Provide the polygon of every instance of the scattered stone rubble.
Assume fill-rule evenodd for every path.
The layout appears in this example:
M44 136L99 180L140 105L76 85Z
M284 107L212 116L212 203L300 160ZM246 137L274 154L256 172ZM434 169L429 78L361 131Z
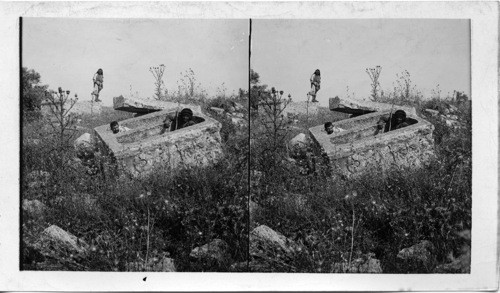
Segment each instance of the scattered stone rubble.
M303 248L293 241L287 238L283 235L273 230L267 226L261 225L251 231L249 240L250 244L250 251L249 251L251 259L250 267L251 271L268 272L276 270L280 270L287 271L286 263L293 259ZM238 265L234 265L236 270Z
M429 116L433 117L438 118L445 123L448 127L457 128L461 128L465 127L465 126L464 122L459 120L458 115L457 115L459 111L457 107L456 106L447 104L445 108L441 110L431 109L424 109L424 113Z
M402 260L409 261L419 262L425 266L430 266L435 260L433 255L434 245L430 241L426 240L419 241L419 243L407 248L401 249L396 257Z
M252 230L250 234L250 256L251 258L247 269L246 263L236 263L231 266L232 271L246 271L248 270L256 272L292 272L296 269L293 265L293 261L302 254L308 254L305 247L277 232L265 225L261 225ZM382 273L382 269L379 260L375 258L373 253L357 257L350 263L336 263L332 265L329 272L340 273Z
M86 157L90 155L88 154L94 153L95 149L95 147L93 139L90 133L84 133L74 141L74 146L76 153Z
M24 199L22 202L22 209L32 216L41 218L47 210L47 206L38 200L30 200Z
M98 154L98 149L93 136L89 133L84 133L74 141L74 146L76 157L68 163L71 165L80 165L86 168L86 172L91 175L97 173L98 169L95 160L97 152Z
M215 239L209 243L199 247L194 248L189 255L191 259L195 261L203 264L208 269L214 265L219 267L223 267L228 266L231 262L231 256L229 252L229 248L228 244L224 241L220 239Z
M239 103L233 101L232 106L227 107L227 110L223 109L224 108L212 107L208 109L215 114L220 116L224 116L231 121L231 123L241 129L246 128L248 124L248 120L244 118L245 114L244 115L245 110L244 106Z
M72 234L65 231L56 225L52 225L44 230L41 234L38 241L35 243L35 247L45 255L58 256L64 255L67 256L74 254L87 254L89 246L84 240L78 238Z
M307 150L308 144L308 140L307 136L303 133L300 133L291 139L289 144L291 149L293 153L298 152L304 152Z

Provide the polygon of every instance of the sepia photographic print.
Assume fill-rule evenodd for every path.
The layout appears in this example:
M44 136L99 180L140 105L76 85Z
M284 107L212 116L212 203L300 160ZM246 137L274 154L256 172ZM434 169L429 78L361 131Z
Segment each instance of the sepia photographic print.
M11 9L5 13L12 49L5 49L14 59L1 71L15 87L6 91L15 113L7 115L15 148L9 160L18 172L3 175L9 182L0 216L9 232L0 239L2 249L3 289L13 290L190 291L233 290L369 291L378 290L492 290L498 287L497 221L498 37L498 8L495 3L334 2L144 3L119 2L106 4L61 2L2 5Z

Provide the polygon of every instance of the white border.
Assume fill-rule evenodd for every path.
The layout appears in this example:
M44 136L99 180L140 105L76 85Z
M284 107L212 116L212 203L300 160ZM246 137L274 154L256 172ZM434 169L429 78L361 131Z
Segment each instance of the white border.
M1 117L2 139L2 151L0 155L0 178L3 188L0 212L0 290L55 291L186 291L245 291L270 290L287 291L311 290L332 291L415 290L419 291L436 290L493 290L498 288L497 222L498 158L498 2L252 2L197 2L193 3L167 2L48 2L44 3L0 2L0 93L5 114ZM363 275L317 274L183 273L19 272L19 233L19 47L18 16L30 17L135 18L314 18L322 19L337 18L447 18L472 19L472 61L473 145L473 194L472 271L471 275ZM147 275L147 282L141 281Z

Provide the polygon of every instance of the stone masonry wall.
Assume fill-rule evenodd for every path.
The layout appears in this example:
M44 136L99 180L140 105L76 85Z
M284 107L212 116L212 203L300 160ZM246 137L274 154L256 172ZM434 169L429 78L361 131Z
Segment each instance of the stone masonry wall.
M122 121L119 125L131 128L128 132L113 134L109 128L109 124L95 128L96 137L101 141L100 146L103 151L116 159L118 166L136 177L147 175L156 167L176 168L180 166L205 166L217 161L222 154L220 131L221 124L215 120L200 114L194 117L201 122L189 127L173 131L162 129L163 119L170 111L162 111Z
M432 124L416 116L408 116L415 123L403 128L385 133L376 133L376 122L380 116L390 113L386 111L369 114L346 120L333 123L334 127L337 131L333 134L327 135L322 125L310 128L310 133L318 151L328 158L329 163L335 174L342 175L349 178L370 172L384 172L389 169L402 167L419 168L434 156L434 149L432 133L434 128Z

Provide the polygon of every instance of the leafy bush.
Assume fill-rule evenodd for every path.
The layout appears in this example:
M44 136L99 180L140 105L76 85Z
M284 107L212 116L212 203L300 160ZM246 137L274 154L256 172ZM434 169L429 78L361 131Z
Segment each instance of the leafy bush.
M22 94L22 98L21 100L23 112L24 113L23 118L27 121L31 121L41 117L40 111L42 102L48 93L48 85L41 85L41 77L39 73L32 69L29 69L25 67L21 67Z

